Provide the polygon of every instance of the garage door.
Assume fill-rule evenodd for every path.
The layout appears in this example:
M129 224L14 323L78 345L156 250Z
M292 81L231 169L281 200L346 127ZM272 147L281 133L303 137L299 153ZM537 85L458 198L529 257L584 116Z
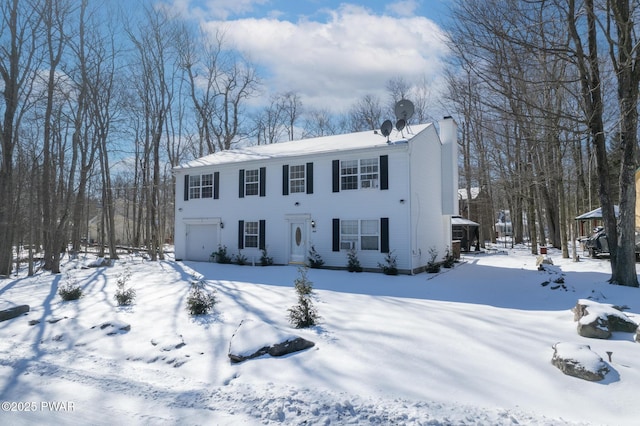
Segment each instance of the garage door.
M212 253L217 251L219 242L219 225L215 224L208 224L204 225L188 225L187 232L187 253L186 260L199 261L208 261Z

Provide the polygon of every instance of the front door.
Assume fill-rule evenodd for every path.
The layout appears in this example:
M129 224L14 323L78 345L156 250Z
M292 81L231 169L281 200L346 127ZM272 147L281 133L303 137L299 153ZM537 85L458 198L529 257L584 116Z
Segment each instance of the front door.
M290 224L290 263L304 263L307 250L306 247L306 240L305 221L292 221Z

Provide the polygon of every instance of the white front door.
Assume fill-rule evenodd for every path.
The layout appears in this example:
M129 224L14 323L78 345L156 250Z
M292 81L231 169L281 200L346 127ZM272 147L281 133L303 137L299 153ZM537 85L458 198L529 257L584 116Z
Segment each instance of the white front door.
M290 263L304 263L307 251L306 246L306 240L305 221L292 221L290 224Z

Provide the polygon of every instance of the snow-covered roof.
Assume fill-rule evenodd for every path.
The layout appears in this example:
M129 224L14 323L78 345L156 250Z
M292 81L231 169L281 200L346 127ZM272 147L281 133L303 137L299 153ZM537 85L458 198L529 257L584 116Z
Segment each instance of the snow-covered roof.
M378 132L368 131L339 135L328 136L285 142L264 145L250 146L229 150L221 151L196 159L175 167L174 170L258 160L287 157L293 157L303 155L381 147L396 144L406 143L433 124L413 125L404 129L402 133L394 130L389 137L389 144L387 138Z
M598 208L593 210L576 217L575 219L578 220L601 219L602 219L602 208L600 207ZM619 206L615 204L614 208L615 216L618 217L619 215Z
M451 220L451 224L454 225L460 225L475 226L479 226L479 224L475 222L465 218L458 216L454 216Z

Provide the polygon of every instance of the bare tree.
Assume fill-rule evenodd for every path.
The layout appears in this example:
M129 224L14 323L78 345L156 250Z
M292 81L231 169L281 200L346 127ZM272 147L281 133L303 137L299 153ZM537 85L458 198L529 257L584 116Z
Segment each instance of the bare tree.
M29 108L28 102L33 86L34 75L39 59L36 50L38 33L42 18L30 2L16 0L0 2L0 13L3 21L0 27L0 75L3 84L2 103L3 116L0 129L0 197L1 201L0 206L0 276L8 276L11 270L13 247L15 241L16 223L19 216L15 202L16 196L14 166L14 154L19 139L20 125L23 115Z
M360 98L352 107L349 112L350 130L353 132L368 130L373 130L378 128L382 122L382 117L383 109L379 99L376 95L367 94Z
M136 90L142 109L140 113L141 132L139 133L143 147L139 165L141 166L144 209L145 245L151 260L164 259L163 246L161 238L163 232L160 228L159 211L161 175L163 171L160 166L161 144L166 122L174 93L173 83L179 63L176 48L179 33L175 22L160 11L145 7L146 22L135 31L129 27L127 31L136 51Z

